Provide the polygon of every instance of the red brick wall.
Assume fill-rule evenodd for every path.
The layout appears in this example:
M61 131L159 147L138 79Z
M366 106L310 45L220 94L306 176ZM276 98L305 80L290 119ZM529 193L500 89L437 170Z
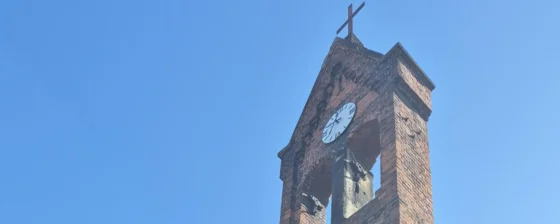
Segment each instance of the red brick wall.
M337 38L332 45L288 146L278 154L282 161L280 177L283 181L283 186L280 224L305 224L326 223L326 209L318 211L316 206L325 207L329 204L328 197L331 193L331 170L334 152L348 146L348 141L357 138L355 131L370 121L375 120L379 123L379 143L381 150L381 188L376 194L376 199L371 201L344 222L351 224L371 220L367 223L411 223L415 220L423 220L425 224L433 223L431 196L431 180L429 166L426 118L431 114L430 87L424 85L425 81L417 81L419 70L402 58L408 56L401 50L394 48L385 56L350 43L343 39ZM348 102L354 102L357 106L356 115L345 133L332 143L324 145L321 141L322 129L334 110ZM303 199L303 193L315 196L319 202L313 205ZM354 147L354 150L367 150L356 154L365 155L370 152L368 147ZM365 159L360 161L364 167L371 168L373 161ZM315 206L314 212L310 213L310 206Z

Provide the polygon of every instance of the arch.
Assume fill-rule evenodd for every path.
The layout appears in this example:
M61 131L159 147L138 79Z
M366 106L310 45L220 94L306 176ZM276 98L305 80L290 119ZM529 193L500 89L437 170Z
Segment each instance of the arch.
M352 151L354 155L356 160L361 164L363 168L367 170L371 170L376 161L376 159L380 154L381 149L380 136L380 125L377 119L374 119L364 123L355 129L350 134L348 138L348 148Z
M306 220L305 223L326 223L328 206L332 190L331 176L332 172L332 165L329 156L324 156L312 165L307 173L303 174L302 181L300 188L301 209L302 213L300 213L299 220Z
M329 158L323 158L314 166L304 179L303 185L303 191L317 198L320 203L326 208L329 203L329 199L331 195L332 191L331 178L332 170L332 163Z

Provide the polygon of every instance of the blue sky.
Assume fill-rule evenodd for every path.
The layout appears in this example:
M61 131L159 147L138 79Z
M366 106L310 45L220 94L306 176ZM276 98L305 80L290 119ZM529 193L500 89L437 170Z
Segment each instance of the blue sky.
M336 30L345 21L347 4L361 1L340 0L318 1L243 1L125 0L117 1L24 0L0 2L0 195L0 223L19 224L121 224L230 223L265 224L278 222L281 186L277 153L289 140ZM429 123L434 202L436 223L468 224L513 223L560 223L558 145L560 74L558 67L560 3L552 0L521 1L517 0L427 1L396 0L392 1L368 1L355 21L354 31L367 47L384 53L399 40L438 86L433 93L433 113Z

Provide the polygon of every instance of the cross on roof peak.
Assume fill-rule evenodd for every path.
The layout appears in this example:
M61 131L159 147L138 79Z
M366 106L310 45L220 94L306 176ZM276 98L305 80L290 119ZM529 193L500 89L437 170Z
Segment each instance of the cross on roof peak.
M357 8L358 9L354 12L353 13L352 4L349 5L348 10L348 18L346 22L337 30L336 34L339 34L346 25L348 25L348 36L351 36L353 33L353 17L356 16L359 11L365 6L365 2L364 2Z

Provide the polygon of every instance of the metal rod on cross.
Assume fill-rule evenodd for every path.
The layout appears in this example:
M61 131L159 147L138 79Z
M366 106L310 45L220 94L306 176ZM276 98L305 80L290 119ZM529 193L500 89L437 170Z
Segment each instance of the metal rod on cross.
M343 30L346 25L348 25L348 35L350 36L353 32L353 17L356 16L359 11L365 6L365 2L363 2L358 8L355 12L352 12L352 4L349 5L348 10L348 18L341 27L337 30L336 34L338 34Z

